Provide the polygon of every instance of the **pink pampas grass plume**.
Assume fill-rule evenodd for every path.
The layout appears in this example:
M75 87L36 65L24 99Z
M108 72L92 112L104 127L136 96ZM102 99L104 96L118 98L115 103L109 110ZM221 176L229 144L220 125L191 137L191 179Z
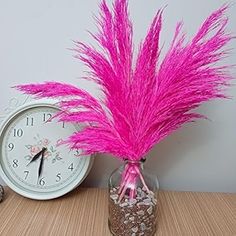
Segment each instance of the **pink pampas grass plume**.
M128 0L115 0L112 9L108 7L107 2L103 0L100 5L100 15L96 18L98 29L97 34L91 34L102 50L98 50L91 46L81 42L75 42L75 56L88 66L89 73L86 78L98 84L104 94L104 98L100 100L95 98L90 94L75 86L56 82L47 82L40 84L18 85L17 89L25 93L41 98L58 98L62 111L58 116L60 121L79 123L85 123L85 128L72 135L64 142L72 148L82 149L85 154L102 153L109 153L120 159L141 160L155 145L186 123L204 117L192 110L209 100L226 97L225 90L232 78L229 72L231 66L217 63L228 56L227 44L233 39L232 35L226 32L228 20L225 14L229 6L225 5L212 13L203 23L193 38L187 42L185 35L182 31L183 23L178 23L170 46L162 61L159 57L161 52L159 44L162 25L163 10L158 10L145 38L140 46L136 61L133 56L133 27L128 15Z

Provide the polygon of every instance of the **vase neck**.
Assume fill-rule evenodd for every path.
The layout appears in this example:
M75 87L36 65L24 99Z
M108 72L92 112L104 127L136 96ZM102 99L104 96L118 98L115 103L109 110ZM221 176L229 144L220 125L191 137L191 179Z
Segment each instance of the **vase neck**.
M123 159L125 163L136 164L143 164L146 160L146 158L144 157L138 160L134 160L126 158L125 160L125 158Z
M143 168L144 161L142 160L125 160L125 165L132 166L137 166L141 168Z

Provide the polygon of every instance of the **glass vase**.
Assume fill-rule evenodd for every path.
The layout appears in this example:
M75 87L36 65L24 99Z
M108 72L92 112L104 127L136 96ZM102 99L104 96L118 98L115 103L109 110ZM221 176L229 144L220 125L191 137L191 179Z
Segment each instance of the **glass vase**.
M157 177L151 171L144 168L143 160L141 161L127 161L119 168L112 173L109 179L109 217L108 221L110 232L115 236L151 236L155 234L157 226L158 193L159 189L159 185Z

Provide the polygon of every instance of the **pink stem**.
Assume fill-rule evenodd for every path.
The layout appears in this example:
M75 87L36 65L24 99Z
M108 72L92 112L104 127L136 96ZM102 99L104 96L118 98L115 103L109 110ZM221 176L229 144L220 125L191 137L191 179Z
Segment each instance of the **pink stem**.
M135 185L137 176L139 176L144 187L149 194L151 192L146 184L142 174L139 169L137 165L133 164L127 164L125 168L123 173L121 182L120 187L118 192L119 196L120 194L118 202L122 202L121 201L125 195L126 191L128 188L130 189L129 194L130 199L134 199L136 192Z
M131 166L130 170L132 167L132 182L130 192L130 198L133 199L134 199L134 198L136 194L136 192L135 188L137 175L136 170L134 166Z
M128 163L125 167L124 171L122 175L122 178L120 186L118 193L119 195L121 193L126 181L127 181L128 177L128 170L129 168Z
M130 196L132 199L132 194L134 194L134 192L132 192L132 188L133 190L132 186L129 186L133 184L131 183L134 183L135 179L135 177L134 173L132 173L133 166L129 166L127 169L127 172L126 177L124 183L124 187L122 187L122 191L119 198L119 203L123 198L127 189L130 188Z

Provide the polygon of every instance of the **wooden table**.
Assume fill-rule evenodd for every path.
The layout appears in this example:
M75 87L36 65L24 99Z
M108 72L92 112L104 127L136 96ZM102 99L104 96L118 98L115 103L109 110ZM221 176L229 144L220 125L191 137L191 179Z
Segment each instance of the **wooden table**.
M0 205L0 236L13 236L18 235L23 236L27 235L31 236L40 235L44 236L53 235L58 236L62 235L71 236L75 235L80 236L106 236L110 235L107 223L107 191L104 189L87 189L79 188L67 195L58 199L47 201L37 201L23 198L6 187L6 194L5 199ZM158 219L159 224L157 235L165 235L170 236L183 235L212 235L216 236L221 235L225 236L232 235L236 235L236 194L204 193L180 192L162 191L160 194L160 207Z

